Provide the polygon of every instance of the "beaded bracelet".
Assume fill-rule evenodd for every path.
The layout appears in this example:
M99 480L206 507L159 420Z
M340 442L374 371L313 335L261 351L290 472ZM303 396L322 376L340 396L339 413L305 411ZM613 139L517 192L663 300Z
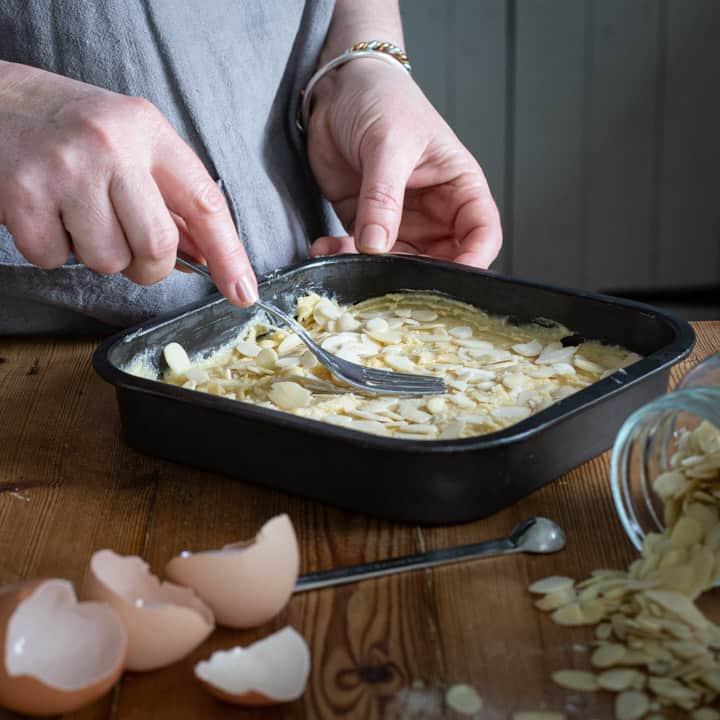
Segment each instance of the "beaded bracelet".
M334 58L317 70L310 79L305 88L301 91L296 116L296 125L301 132L305 132L308 124L312 92L319 81L331 71L352 60L365 57L375 58L393 64L399 63L410 74L412 69L407 56L405 52L394 44L384 41L373 40L359 42L346 50L340 55Z

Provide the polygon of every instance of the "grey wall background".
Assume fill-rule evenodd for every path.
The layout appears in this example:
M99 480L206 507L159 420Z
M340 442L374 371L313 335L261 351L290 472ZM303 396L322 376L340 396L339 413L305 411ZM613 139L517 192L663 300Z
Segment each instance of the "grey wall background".
M482 164L504 217L505 247L494 269L524 277L589 289L650 288L720 284L720 0L402 0L407 47L418 83Z

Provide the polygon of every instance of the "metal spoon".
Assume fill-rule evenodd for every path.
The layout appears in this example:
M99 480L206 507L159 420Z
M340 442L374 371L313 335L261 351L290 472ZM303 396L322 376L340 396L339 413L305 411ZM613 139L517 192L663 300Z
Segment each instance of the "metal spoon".
M294 592L301 592L354 582L377 577L485 557L518 553L547 554L561 551L566 546L566 538L562 529L551 520L542 517L538 517L526 521L515 527L508 537L455 547L425 552L302 575L298 579Z
M446 388L442 378L426 375L417 375L370 368L348 361L333 354L320 347L300 324L272 304L261 299L257 299L255 304L271 315L285 323L294 333L298 335L312 353L335 377L351 386L369 393L392 395L409 395L413 396L446 393ZM194 272L213 282L212 278L207 268L178 255L175 264Z

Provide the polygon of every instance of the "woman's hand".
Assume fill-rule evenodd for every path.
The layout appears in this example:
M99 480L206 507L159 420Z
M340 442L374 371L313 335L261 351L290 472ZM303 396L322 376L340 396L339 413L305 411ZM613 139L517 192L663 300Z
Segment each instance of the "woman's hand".
M486 268L496 257L503 242L499 214L481 168L403 69L375 59L354 60L325 77L316 87L308 131L309 159L322 193L331 201L341 221L354 237L318 239L311 248L312 256L357 251L373 254L387 252L410 253Z
M33 264L49 269L61 266L71 252L88 267L102 273L123 273L136 283L151 284L164 278L173 270L178 246L195 257L206 258L216 284L231 302L245 306L258 297L255 277L232 221L225 199L197 156L177 135L162 114L148 101L111 92L30 67L0 62L0 223L7 226L20 252Z

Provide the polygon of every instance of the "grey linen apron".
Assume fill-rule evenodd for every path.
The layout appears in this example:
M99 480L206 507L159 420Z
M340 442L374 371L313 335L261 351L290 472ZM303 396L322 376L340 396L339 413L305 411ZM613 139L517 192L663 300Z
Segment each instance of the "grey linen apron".
M298 261L307 255L308 243L317 236L339 230L330 208L322 199L309 171L301 138L293 123L296 95L311 73L326 35L335 0L48 0L1 0L0 5L0 59L27 64L125 94L142 96L153 102L200 157L213 177L221 179L236 223L257 274ZM44 271L28 264L16 250L6 229L0 225L0 333L88 333L128 325L204 297L210 289L200 277L177 272L152 287L137 286L120 275L102 276L73 261L58 270Z

